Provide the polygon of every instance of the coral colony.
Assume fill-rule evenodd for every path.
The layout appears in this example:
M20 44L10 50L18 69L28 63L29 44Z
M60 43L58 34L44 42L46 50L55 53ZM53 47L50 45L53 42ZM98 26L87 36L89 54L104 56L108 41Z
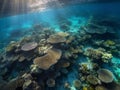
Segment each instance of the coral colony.
M48 26L39 24L34 26L30 30L31 34L24 37L17 41L11 41L4 49L1 53L0 60L0 90L116 90L120 90L120 74L119 63L114 62L114 57L120 57L120 44L119 39L116 34L120 25L116 19L107 18L103 18L99 19L93 16L93 17L88 19L88 20L84 25L77 29L77 33L71 32L70 27L72 22L66 19L63 24L60 20L60 31L55 31L55 29ZM73 80L69 80L71 79L70 75L76 76ZM62 89L57 88L62 87Z

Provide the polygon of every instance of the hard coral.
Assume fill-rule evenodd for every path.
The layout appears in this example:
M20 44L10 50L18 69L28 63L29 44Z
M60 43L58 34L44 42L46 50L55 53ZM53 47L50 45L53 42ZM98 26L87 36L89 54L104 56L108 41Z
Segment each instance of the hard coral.
M96 77L93 75L88 75L87 78L87 80L90 84L95 85L99 84L100 82L100 80Z
M98 85L98 86L95 87L95 90L109 90L103 86Z
M21 48L21 50L25 51L29 51L34 49L39 45L35 42L31 42L24 44Z
M109 62L112 58L112 54L105 52L103 49L99 48L97 49L89 48L85 51L84 55L85 55L91 59L94 60L101 60L103 62Z
M38 66L40 68L46 70L50 68L50 67L56 63L57 63L60 58L62 54L61 50L57 49L52 49L48 50L47 54L43 56L35 58L34 60L34 64Z
M92 59L98 59L96 60L101 59L102 55L102 52L99 50L91 48L89 48L85 51L84 55L85 55L91 58Z
M76 89L80 89L82 84L80 80L75 80L74 79L73 84Z
M114 76L112 72L110 70L106 69L102 69L98 70L97 74L98 72L98 77L102 82L106 83L110 83L114 80Z
M17 42L13 41L11 41L9 45L5 48L6 52L14 52L15 50L19 45Z
M102 56L102 60L103 62L107 62L108 63L112 58L113 57L112 54L106 53L105 52Z
M66 37L70 34L62 32L58 32L58 33L51 35L47 40L48 43L52 43L53 44L57 43L66 42Z
M107 40L102 44L107 47L114 46L116 43L114 41L110 40Z

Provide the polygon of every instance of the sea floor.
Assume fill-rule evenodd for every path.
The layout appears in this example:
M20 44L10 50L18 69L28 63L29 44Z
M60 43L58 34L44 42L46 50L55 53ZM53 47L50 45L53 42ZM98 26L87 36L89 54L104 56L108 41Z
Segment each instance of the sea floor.
M0 86L1 90L120 90L120 30L120 18L114 13L108 15L91 13L91 12L95 12L99 9L101 13L103 9L104 3L99 5L95 8L94 4L90 7L90 11L88 11L88 5L82 6L68 6L64 8L58 9L56 12L56 9L49 10L41 13L41 12L30 13L16 16L6 17L0 19L0 79ZM113 9L107 7L108 11ZM109 4L105 6L112 6Z

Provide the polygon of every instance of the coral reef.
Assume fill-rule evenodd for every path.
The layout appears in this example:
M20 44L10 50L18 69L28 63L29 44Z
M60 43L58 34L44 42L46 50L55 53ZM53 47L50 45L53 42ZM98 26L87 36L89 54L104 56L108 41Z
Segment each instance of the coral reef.
M119 68L120 66L119 59L115 61L115 56L119 58L120 56L120 43L118 38L115 33L117 32L117 27L113 24L116 23L118 27L117 21L103 20L105 19L90 18L84 25L80 26L80 19L76 16L73 20L78 20L74 27L70 27L74 24L71 21L63 18L63 21L58 21L60 31L55 31L57 29L51 26L46 23L42 24L37 24L31 27L29 34L21 38L17 41L11 41L0 53L0 89L3 90L119 90L120 86L120 77L118 73L120 73ZM72 31L70 30L76 30L76 32ZM110 25L114 25L114 29L112 26ZM114 86L114 88L110 89Z
M25 51L29 51L32 50L36 48L38 44L35 42L31 42L24 44L21 48L21 50Z
M34 64L38 66L40 68L46 70L50 68L50 66L51 66L56 63L57 63L61 56L62 52L60 50L56 49L51 49L49 50L48 50L47 54L43 56L35 58L34 60Z
M101 69L99 70L98 71L98 76L101 81L105 83L110 83L114 80L114 76L112 72L109 70L105 69Z

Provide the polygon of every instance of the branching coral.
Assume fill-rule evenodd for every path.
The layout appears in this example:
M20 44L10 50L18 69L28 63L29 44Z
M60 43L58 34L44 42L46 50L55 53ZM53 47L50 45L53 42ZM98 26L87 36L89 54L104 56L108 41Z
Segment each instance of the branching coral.
M110 62L110 61L112 58L113 57L112 54L106 52L101 49L97 49L89 48L85 51L84 55L86 55L88 57L93 60L101 60L103 62L108 62L106 63Z

